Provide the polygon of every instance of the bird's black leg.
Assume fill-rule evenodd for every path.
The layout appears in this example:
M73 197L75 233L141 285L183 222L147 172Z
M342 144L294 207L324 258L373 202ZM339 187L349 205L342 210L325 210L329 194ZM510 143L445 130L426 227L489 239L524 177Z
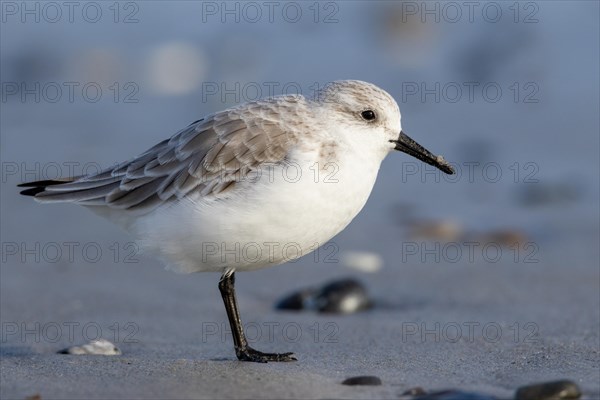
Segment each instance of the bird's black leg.
M239 360L244 361L260 362L277 361L297 361L292 352L279 354L275 353L263 353L252 348L248 344L244 333L242 324L239 313L234 289L235 277L233 272L225 272L222 276L219 282L219 287L228 317L232 333L236 354Z

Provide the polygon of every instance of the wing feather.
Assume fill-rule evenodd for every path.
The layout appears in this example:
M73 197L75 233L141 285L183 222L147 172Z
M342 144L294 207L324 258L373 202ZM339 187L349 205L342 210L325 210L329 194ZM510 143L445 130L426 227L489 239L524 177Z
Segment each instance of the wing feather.
M288 111L289 121L282 117L281 111L287 107L298 107L298 96L292 96L284 102L280 97L275 107L273 100L260 101L214 114L191 124L168 139L162 141L132 160L92 175L78 177L70 182L45 186L40 183L40 192L35 195L39 201L48 202L68 201L90 206L105 206L118 209L149 211L162 204L182 198L194 191L203 197L218 197L237 188L236 177L257 169L264 163L277 163L282 162L297 139L294 128L297 115Z

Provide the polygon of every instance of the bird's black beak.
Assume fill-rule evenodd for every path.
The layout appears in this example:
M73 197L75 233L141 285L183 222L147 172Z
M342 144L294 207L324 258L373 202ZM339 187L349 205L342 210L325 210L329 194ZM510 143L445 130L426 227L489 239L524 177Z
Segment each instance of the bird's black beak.
M390 140L390 142L395 143L395 149L406 153L428 164L436 167L447 174L453 175L455 172L451 165L441 156L436 156L420 145L401 131L397 140Z

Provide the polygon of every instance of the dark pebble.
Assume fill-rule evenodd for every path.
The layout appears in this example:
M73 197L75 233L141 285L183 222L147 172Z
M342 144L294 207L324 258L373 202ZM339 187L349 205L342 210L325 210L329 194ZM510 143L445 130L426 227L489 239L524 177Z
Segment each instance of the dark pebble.
M417 397L413 400L497 400L496 398L488 395L477 393L471 392L467 392L456 390L447 390L443 391L435 392L423 396Z
M356 377L352 377L347 379L342 382L342 384L347 385L353 386L356 385L377 386L382 384L382 383L381 379L375 376L358 376Z
M331 282L318 289L312 288L301 290L283 298L276 305L276 309L287 310L311 310L323 313L348 314L368 309L372 306L372 302L369 298L365 287L359 282L353 279L344 279Z
M554 381L529 385L521 387L516 391L515 398L517 400L548 400L571 399L577 399L581 397L581 392L578 386L574 382L567 380L557 380L559 381Z
M369 298L365 287L359 282L353 279L345 279L332 282L324 286L315 297L315 303L317 311L324 313L330 313L347 314L365 310L371 307L372 303Z

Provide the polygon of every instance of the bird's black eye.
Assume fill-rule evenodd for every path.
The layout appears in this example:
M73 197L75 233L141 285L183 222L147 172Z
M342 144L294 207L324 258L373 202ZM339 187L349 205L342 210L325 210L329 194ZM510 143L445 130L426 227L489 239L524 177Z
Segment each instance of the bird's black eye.
M369 121L374 120L376 117L376 115L374 111L370 110L366 110L361 113L361 117L366 120Z

